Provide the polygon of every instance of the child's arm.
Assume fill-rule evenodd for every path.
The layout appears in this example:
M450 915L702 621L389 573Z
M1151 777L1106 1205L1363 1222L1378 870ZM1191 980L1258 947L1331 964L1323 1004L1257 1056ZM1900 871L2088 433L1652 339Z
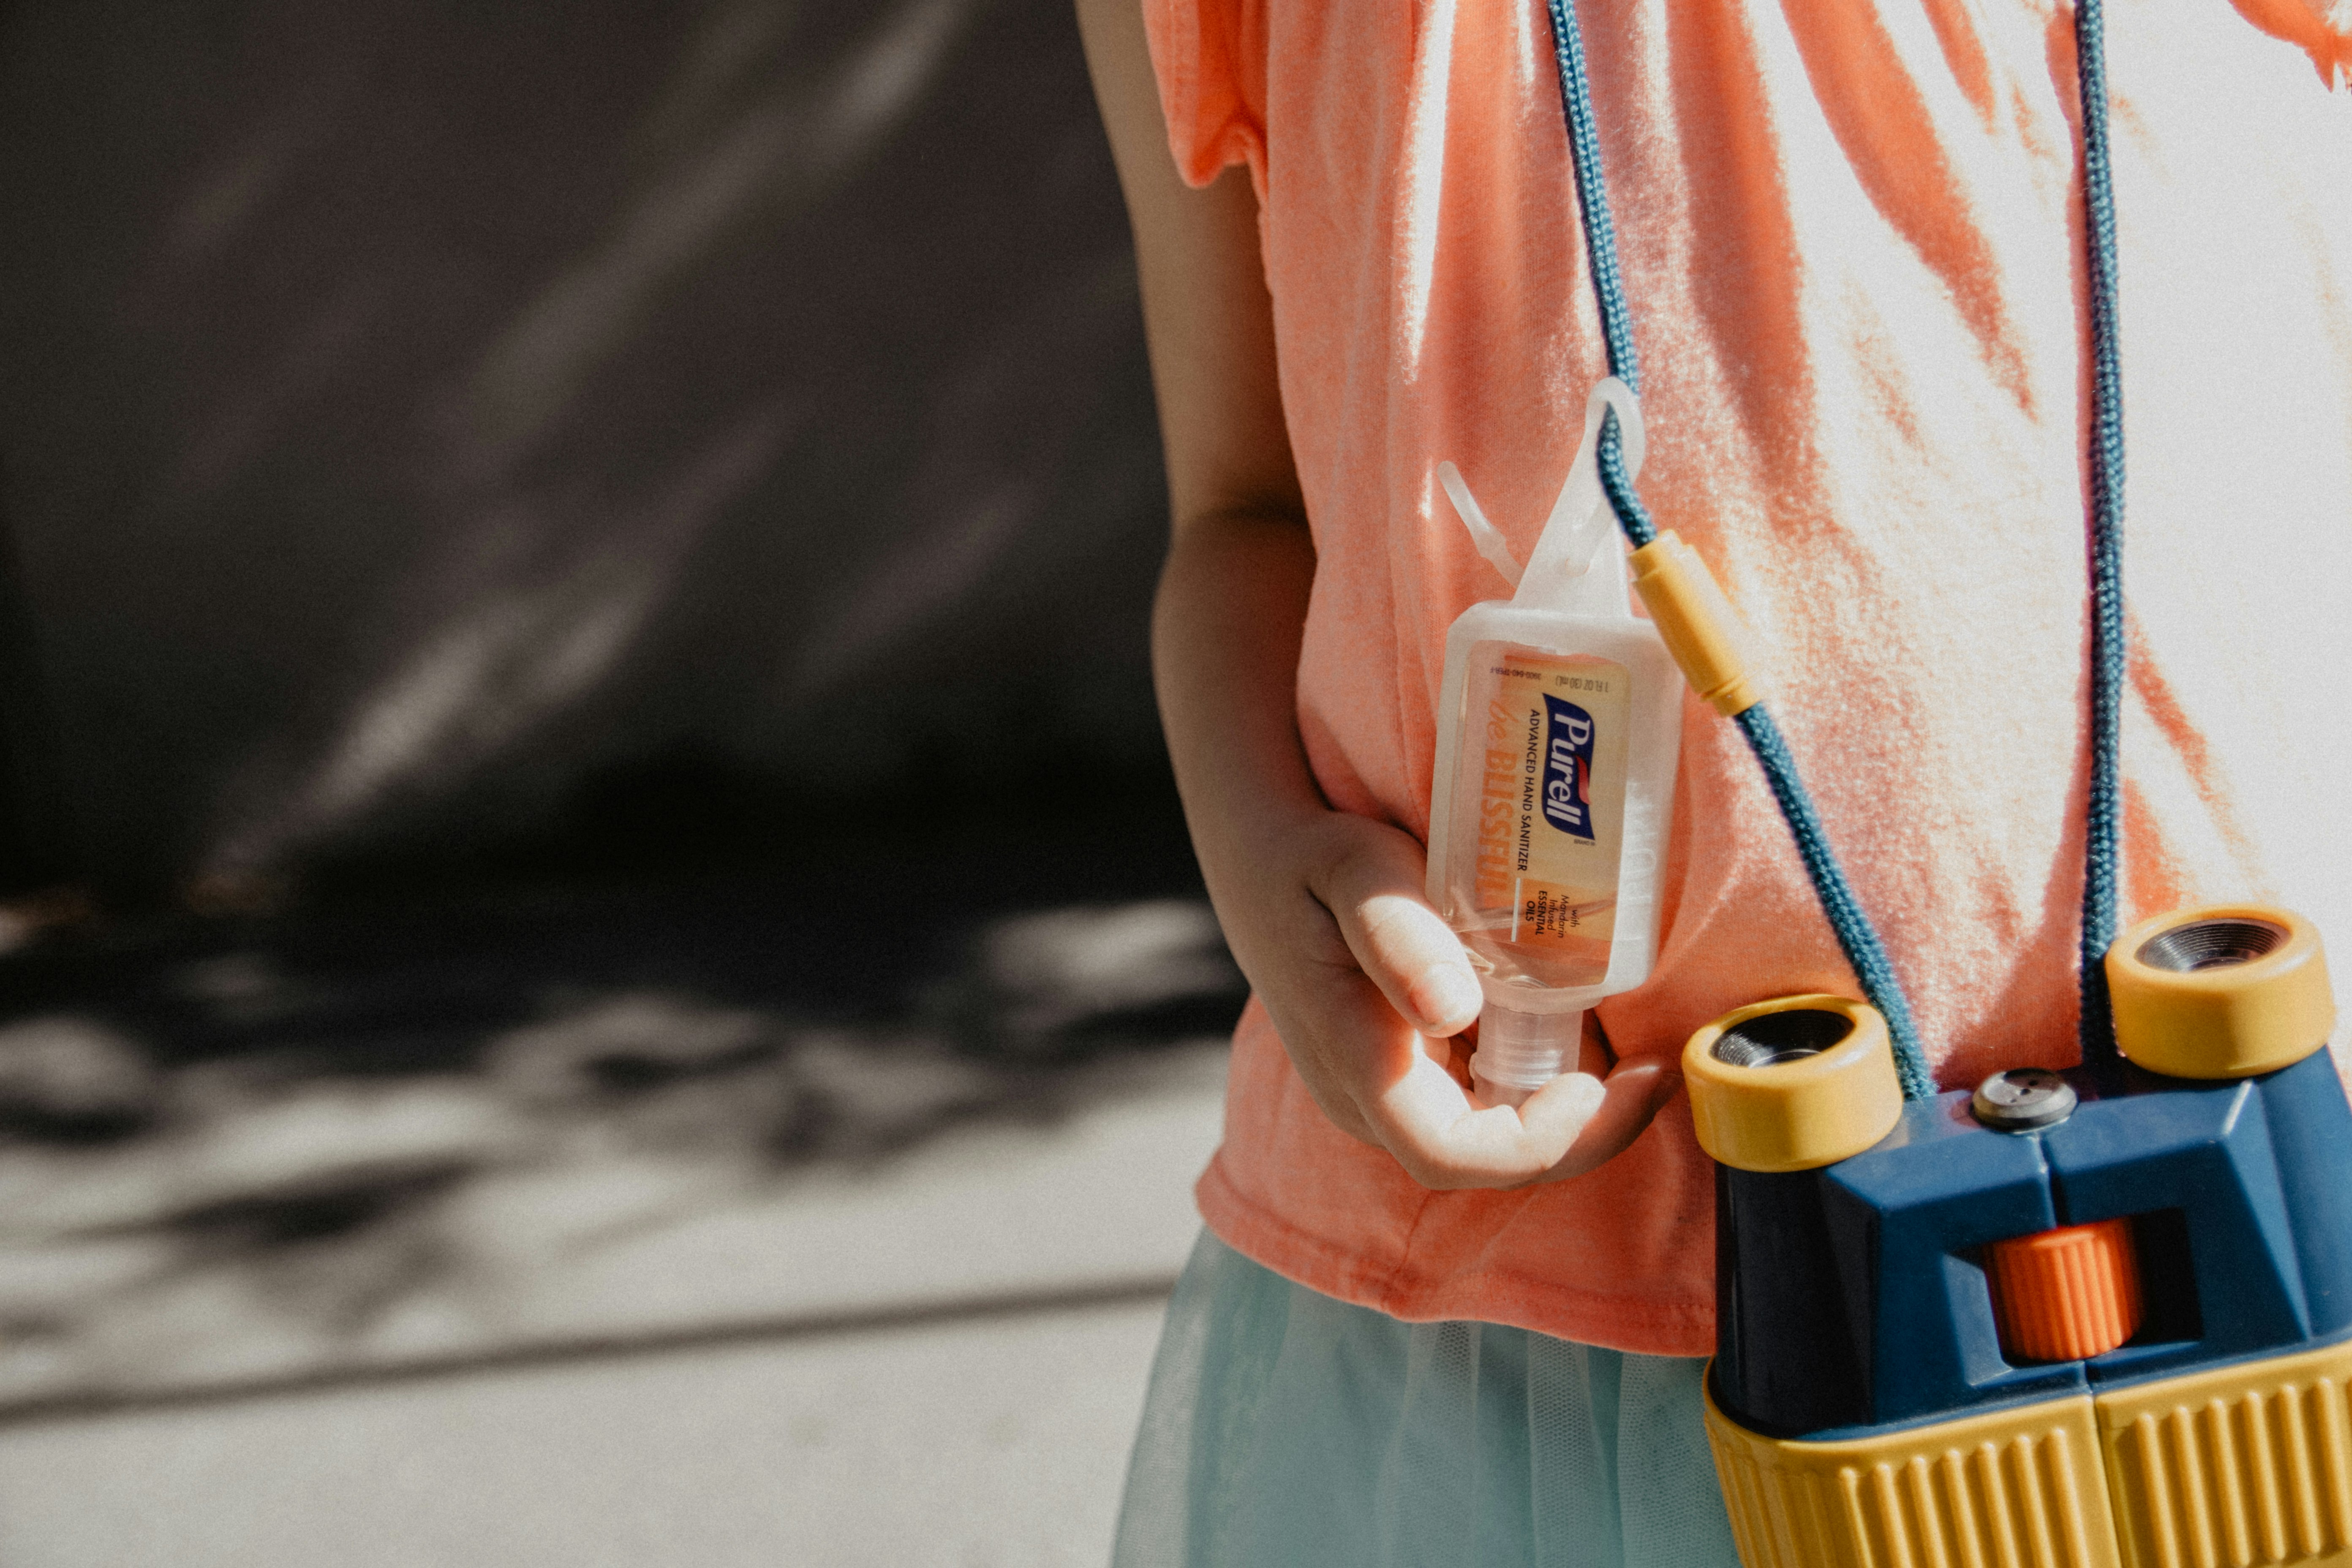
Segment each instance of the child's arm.
M1554 1082L1520 1109L1477 1109L1451 1070L1448 1037L1471 1026L1482 999L1464 948L1423 898L1424 850L1408 833L1328 807L1311 773L1296 723L1296 674L1315 560L1280 403L1271 305L1261 269L1255 202L1246 172L1235 167L1202 191L1182 185L1167 145L1138 0L1077 0L1081 30L1131 217L1171 493L1172 536L1152 626L1154 666L1163 721L1197 855L1228 942L1320 1109L1344 1131L1388 1149L1414 1178L1432 1187L1504 1186L1580 1174L1628 1146L1677 1087L1668 1063L1629 1059L1601 1083L1581 1073Z

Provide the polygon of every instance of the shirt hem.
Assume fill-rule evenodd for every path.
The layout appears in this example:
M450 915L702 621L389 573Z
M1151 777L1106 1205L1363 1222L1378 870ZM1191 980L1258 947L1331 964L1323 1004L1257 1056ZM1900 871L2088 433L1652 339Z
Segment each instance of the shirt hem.
M1404 1321L1477 1321L1499 1323L1569 1341L1640 1354L1683 1357L1710 1356L1715 1349L1714 1303L1656 1300L1591 1292L1503 1270L1483 1269L1432 1280L1414 1279L1402 1260L1379 1264L1318 1238L1244 1198L1223 1173L1220 1152L1195 1184L1195 1200L1207 1227L1232 1248L1288 1280L1350 1304L1370 1308Z

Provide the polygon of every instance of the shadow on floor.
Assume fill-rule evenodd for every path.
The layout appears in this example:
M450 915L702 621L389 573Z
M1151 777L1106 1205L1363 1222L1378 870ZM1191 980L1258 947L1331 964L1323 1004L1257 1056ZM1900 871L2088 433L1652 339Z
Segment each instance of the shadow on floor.
M1187 863L1124 863L1116 836L1014 837L916 868L844 851L758 881L478 895L462 902L362 906L117 931L10 959L0 1032L0 1410L26 1414L704 1340L712 1334L793 1332L929 1310L1003 1310L1085 1289L1160 1290L1164 1276L1112 1263L1107 1281L1032 1285L1001 1270L962 1289L950 1264L877 1253L897 1305L859 1308L854 1264L795 1267L814 1215L872 1199L858 1235L890 1230L900 1209L941 1201L1083 1121L1171 1094L1213 1095L1216 1049L1244 994ZM926 1279L933 1306L903 1298Z

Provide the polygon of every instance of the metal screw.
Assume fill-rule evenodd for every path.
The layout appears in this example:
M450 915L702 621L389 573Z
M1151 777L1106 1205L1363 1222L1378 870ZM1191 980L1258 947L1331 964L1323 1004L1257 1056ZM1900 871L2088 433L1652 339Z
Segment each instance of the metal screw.
M2069 1118L2076 1108L2078 1097L2058 1072L2038 1068L2020 1068L1997 1072L1985 1079L1974 1091L1970 1107L1978 1121L1990 1128L2005 1131L2023 1131L2047 1128Z

